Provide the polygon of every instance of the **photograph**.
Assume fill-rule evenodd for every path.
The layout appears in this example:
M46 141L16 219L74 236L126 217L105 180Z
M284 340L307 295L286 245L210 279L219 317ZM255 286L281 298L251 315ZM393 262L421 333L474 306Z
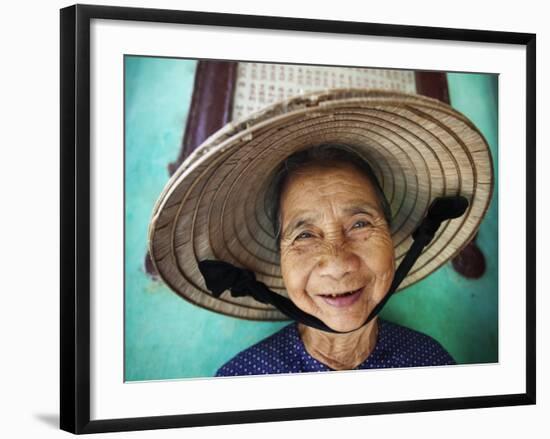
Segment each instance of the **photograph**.
M124 380L136 381L394 368L454 366L498 362L498 204L496 185L498 170L498 75L339 66L194 59L124 55L125 274L124 303Z
M78 5L61 9L61 274L60 428L73 433L87 433L274 422L535 404L535 241L534 237L535 35L526 33L194 11Z
M4 39L3 95L2 242L3 290L7 299L1 316L4 437L50 439L81 435L121 438L188 439L333 439L363 437L445 439L547 437L550 385L547 378L549 335L545 244L550 243L545 186L550 187L549 161L546 85L550 32L542 2L459 1L316 2L237 0L101 0L83 4L33 1L9 3L1 29Z

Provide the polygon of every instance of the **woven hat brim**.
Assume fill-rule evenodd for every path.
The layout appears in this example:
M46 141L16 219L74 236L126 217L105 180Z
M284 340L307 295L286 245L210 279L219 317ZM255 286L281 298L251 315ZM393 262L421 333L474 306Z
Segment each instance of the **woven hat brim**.
M254 271L258 279L280 294L287 295L281 276L274 234L266 212L265 193L269 177L282 160L294 152L321 143L346 143L355 149L369 161L391 206L393 220L391 229L397 265L411 245L411 234L424 216L430 203L435 197L460 194L470 201L469 209L462 217L444 223L401 284L400 290L424 278L458 253L473 237L488 207L493 189L493 168L490 150L483 136L466 117L440 101L416 95L376 90L354 89L332 89L300 96L273 105L243 120L228 124L205 141L180 167L169 181L156 204L149 230L149 249L154 265L165 282L178 294L195 304L227 315L254 320L282 320L287 318L270 305L262 304L249 297L233 298L227 291L219 298L213 297L206 288L196 262L205 259L223 260Z

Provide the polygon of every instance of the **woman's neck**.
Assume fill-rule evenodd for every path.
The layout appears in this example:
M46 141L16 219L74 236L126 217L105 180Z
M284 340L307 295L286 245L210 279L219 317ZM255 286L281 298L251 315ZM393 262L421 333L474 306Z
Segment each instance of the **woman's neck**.
M325 332L302 324L298 324L299 333L307 352L314 358L331 368L335 370L347 370L352 369L364 362L374 349L378 336L378 318L376 317L368 324L350 333L342 334Z

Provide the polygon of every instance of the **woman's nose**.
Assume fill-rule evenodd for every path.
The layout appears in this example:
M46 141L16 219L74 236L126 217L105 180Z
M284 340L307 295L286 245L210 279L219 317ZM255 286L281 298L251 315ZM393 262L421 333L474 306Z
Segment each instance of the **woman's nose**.
M326 255L318 262L319 275L334 278L332 279L339 280L348 274L359 270L360 266L360 260L358 256L352 252L344 250L337 250Z

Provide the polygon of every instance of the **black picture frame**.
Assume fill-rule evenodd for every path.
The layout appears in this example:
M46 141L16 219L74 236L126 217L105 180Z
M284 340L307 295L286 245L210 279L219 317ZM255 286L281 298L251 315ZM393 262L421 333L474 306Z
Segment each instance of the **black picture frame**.
M352 416L535 404L536 399L535 280L535 208L536 72L536 34L426 27L297 18L103 6L75 5L60 10L60 61L61 107L60 112L61 134L60 157L61 173L60 248L61 252L60 325L60 428L76 434L89 433L279 421ZM526 143L527 147L526 242L526 358L525 393L488 396L308 407L216 413L187 414L119 419L90 420L90 174L90 23L91 19L122 20L301 31L470 42L499 43L526 46Z

